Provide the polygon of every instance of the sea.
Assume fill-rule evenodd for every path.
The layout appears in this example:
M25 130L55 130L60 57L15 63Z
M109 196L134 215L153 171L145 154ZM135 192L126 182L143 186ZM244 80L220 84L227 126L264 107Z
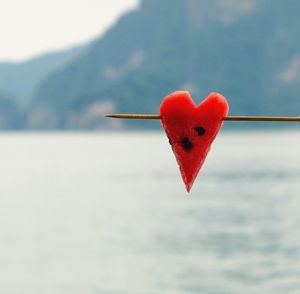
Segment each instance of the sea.
M300 293L300 128L290 130L228 131L221 132L215 141L190 194L186 192L175 160L165 135L161 132L132 132L124 131L109 133L101 132L83 133L0 133L0 294L158 294L231 293Z

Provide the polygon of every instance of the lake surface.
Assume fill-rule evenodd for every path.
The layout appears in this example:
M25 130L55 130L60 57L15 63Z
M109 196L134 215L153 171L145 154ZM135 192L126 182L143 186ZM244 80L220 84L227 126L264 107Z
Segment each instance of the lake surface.
M97 293L101 294L208 293L299 293L300 285L300 129L294 131L224 132L217 138L205 164L190 194L186 193L167 140L162 133L66 134L0 134L0 293L7 294L68 294Z

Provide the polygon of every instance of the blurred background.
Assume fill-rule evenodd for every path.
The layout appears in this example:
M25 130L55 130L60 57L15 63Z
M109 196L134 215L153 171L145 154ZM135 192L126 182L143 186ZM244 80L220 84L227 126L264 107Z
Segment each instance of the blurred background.
M137 294L150 293L299 293L300 285L300 149L299 123L283 124L227 123L217 139L190 195L186 194L175 160L159 122L124 121L104 119L106 112L156 113L163 97L176 90L187 89L198 103L210 92L217 91L228 97L232 115L269 115L300 116L300 2L289 0L71 0L0 0L0 162L0 293L112 293Z

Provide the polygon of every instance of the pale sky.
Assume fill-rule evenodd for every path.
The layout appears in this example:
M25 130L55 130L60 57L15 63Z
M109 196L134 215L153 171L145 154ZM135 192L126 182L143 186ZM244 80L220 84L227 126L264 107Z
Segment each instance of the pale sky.
M49 51L62 49L80 43L88 41L102 33L115 21L118 16L128 10L137 7L139 0L0 0L0 60L21 60Z

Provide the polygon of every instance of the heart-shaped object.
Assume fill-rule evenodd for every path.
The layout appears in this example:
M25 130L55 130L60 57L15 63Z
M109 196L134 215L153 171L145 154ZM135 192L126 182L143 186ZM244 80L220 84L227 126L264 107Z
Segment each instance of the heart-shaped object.
M222 125L223 119L228 114L229 108L226 98L217 93L212 93L197 106L192 99L191 95L186 91L177 91L164 98L160 108L161 121L165 130L179 166L183 180L186 186L187 191L189 192L198 173L203 164L212 144Z

